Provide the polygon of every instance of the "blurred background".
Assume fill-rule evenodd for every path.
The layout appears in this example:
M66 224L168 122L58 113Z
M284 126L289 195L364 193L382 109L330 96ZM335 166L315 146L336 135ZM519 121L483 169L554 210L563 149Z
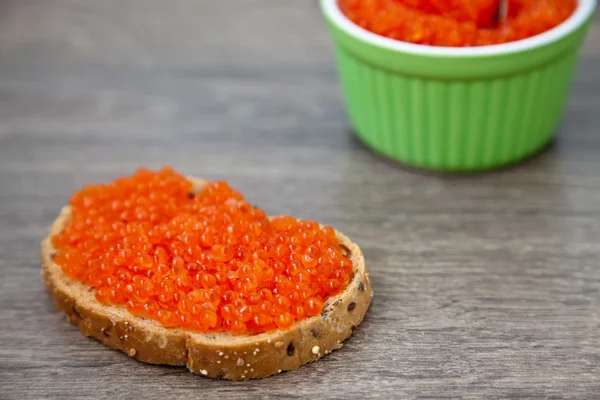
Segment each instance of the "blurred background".
M440 176L405 170L371 153L351 137L338 82L330 40L316 0L100 0L0 0L0 361L0 398L135 397L144 392L145 398L192 394L192 390L224 398L296 396L348 397L439 396L507 397L548 396L591 398L598 394L600 311L600 213L600 18L597 14L585 46L557 143L534 159L505 171L473 176ZM270 213L286 213L331 224L357 241L366 253L376 296L367 318L344 349L298 371L247 384L227 384L187 375L183 370L144 365L83 337L56 312L39 281L39 241L73 191L88 182L106 181L144 166L154 168L169 164L187 174L227 180Z
M316 2L239 1L109 1L105 2L57 1L4 1L0 9L0 87L3 94L1 112L2 156L25 168L39 168L59 180L73 183L60 199L63 203L71 191L83 183L79 171L94 180L109 179L119 174L131 172L141 164L153 167L169 164L182 171L212 178L232 179L232 173L244 175L232 183L247 188L262 181L262 190L275 190L290 172L297 178L324 174L322 165L333 158L338 165L351 161L351 155L345 151L349 142L330 44ZM14 184L32 193L51 182L28 181L26 176L18 175ZM257 169L270 170L269 180L256 175ZM345 174L344 168L327 173Z

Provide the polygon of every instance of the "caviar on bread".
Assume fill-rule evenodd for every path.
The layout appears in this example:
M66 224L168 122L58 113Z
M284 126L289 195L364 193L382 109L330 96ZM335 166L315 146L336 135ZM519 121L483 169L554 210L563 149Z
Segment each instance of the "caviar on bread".
M120 178L108 184L89 185L74 194L52 225L49 234L42 243L42 279L57 305L82 332L141 361L159 364L186 365L193 372L210 377L237 380L265 377L282 371L295 369L342 346L342 341L351 335L362 320L370 304L372 292L361 249L344 236L330 227L285 216L267 217L263 210L249 204L240 193L224 182L209 182L184 176L167 167L157 171L140 169L133 176Z

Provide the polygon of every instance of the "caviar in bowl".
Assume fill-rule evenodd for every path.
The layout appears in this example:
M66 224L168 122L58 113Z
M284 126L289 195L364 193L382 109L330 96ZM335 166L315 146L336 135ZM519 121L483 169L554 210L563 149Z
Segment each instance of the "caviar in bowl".
M420 44L384 36L363 28L344 13L338 0L321 0L321 7L333 39L340 80L351 125L359 139L377 152L410 166L443 171L475 171L491 169L514 163L533 155L553 139L560 125L580 49L596 5L596 0L578 0L575 9L566 20L555 27L533 36L491 45L470 44L462 46Z

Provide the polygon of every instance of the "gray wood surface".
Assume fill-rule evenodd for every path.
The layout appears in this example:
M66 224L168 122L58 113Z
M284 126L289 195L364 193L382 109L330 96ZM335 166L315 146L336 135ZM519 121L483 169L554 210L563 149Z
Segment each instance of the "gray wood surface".
M333 398L599 398L600 392L600 29L593 29L586 44L558 143L532 161L503 172L467 177L441 177L407 171L375 157L350 138L344 113L329 40L315 1L289 0L126 0L5 0L0 2L0 399L129 398ZM298 371L244 384L209 380L176 368L143 364L83 336L54 308L39 280L39 241L73 190L88 182L107 180L133 171L139 165L156 167L168 163L189 174L228 180L271 213L288 213L334 225L363 246L374 283L375 299L364 323L342 349Z

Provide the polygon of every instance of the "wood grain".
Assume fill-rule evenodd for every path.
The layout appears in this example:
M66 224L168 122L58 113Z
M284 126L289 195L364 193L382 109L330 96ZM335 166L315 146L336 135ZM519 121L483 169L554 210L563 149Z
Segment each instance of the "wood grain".
M444 177L406 171L372 155L350 138L328 38L315 1L108 0L92 2L72 0L3 0L0 8L0 399L127 398L363 398L595 398L600 392L600 97L600 39L597 19L585 47L558 143L535 159L507 171L468 177ZM143 165L156 167L168 163L189 174L229 180L270 213L287 213L331 224L354 239L364 248L376 296L364 323L342 349L300 370L264 380L240 383L207 380L179 369L140 363L84 337L57 312L40 284L39 241L73 190L88 182L107 180Z

